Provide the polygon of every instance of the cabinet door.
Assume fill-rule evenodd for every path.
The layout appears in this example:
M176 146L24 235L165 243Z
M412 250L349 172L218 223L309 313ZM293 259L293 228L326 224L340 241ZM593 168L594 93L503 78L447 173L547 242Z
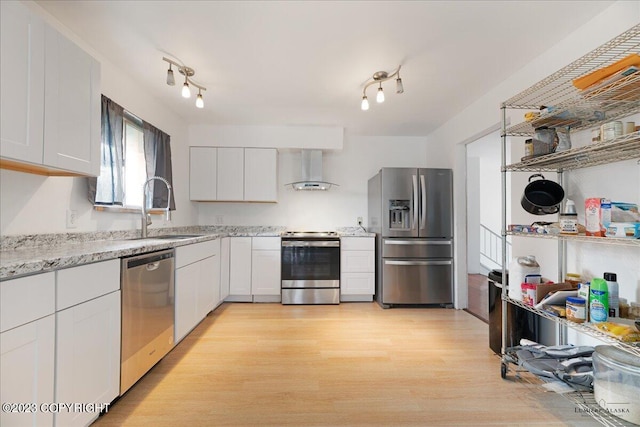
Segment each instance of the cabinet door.
M244 148L217 148L217 200L224 201L240 201L244 200Z
M229 295L230 279L230 238L226 237L221 239L220 262L220 301L224 301Z
M120 259L114 259L95 263L73 267L56 271L56 310L59 311L120 289Z
M4 281L0 282L0 333L55 313L56 286L55 277L55 272L48 272Z
M245 148L244 171L245 171L244 182L244 199L248 201L277 202L277 149Z
M252 276L251 281L252 295L280 295L281 291L281 256L280 251L268 250L257 250L252 252L252 262L251 267Z
M252 255L251 246L251 237L232 237L230 240L230 297L236 296L243 297L241 301L251 300L251 259Z
M83 174L97 176L100 172L100 137L101 129L100 112L101 108L100 89L100 64L78 46L51 27L46 27L45 65L45 104L44 127L45 142L44 147L44 164L50 166Z
M44 32L45 24L41 19L31 13L28 8L19 2L2 1L0 7L0 156L33 163L41 164L43 160L44 77L44 51L45 43Z
M341 295L373 295L375 291L375 286L374 273L353 273L343 272L341 275L341 280L340 284L341 290Z
M69 308L56 313L56 376L55 401L59 403L77 402L101 404L110 402L119 395L120 368L121 296L120 290ZM99 404L96 412L88 412L61 411L55 414L56 426L86 426L99 415Z
M208 313L214 309L219 300L219 256L212 256L198 262L200 269L200 278L198 282L198 287L196 305L197 317L198 321L204 319Z
M39 410L39 404L54 402L55 317L53 314L43 318L0 334L0 402L5 403L34 403L38 405L35 411L23 413L0 411L0 425L7 427L14 426L44 426L53 424L53 413Z
M341 253L341 271L346 272L374 272L374 251L343 251Z
M190 147L190 200L199 201L213 201L217 199L217 149L214 147Z
M175 275L175 344L184 338L199 321L197 313L198 283L200 280L200 267L199 263L192 263L176 270Z

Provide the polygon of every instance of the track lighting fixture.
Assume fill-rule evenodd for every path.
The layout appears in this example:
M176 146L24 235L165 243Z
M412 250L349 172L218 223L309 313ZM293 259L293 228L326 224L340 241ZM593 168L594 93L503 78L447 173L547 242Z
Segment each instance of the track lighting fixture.
M372 79L365 84L363 91L363 95L362 99L361 108L364 112L369 109L369 104L367 96L366 91L368 87L375 84L379 84L376 99L377 103L381 103L385 101L385 97L382 86L382 82L384 82L396 76L396 93L400 94L404 92L402 81L399 74L401 66L398 66L397 70L396 70L390 74L385 71L379 71L373 74Z
M202 95L200 90L200 88L197 96L196 99L196 104L195 104L197 108L202 108L204 107L204 103Z
M172 68L171 69L172 65L170 62L169 69L167 72L167 84L171 86L174 86L175 84L175 80Z
M366 111L367 110L369 109L369 104L368 99L366 95L364 95L362 99L361 108L361 109Z
M175 85L175 79L172 66L176 66L179 73L183 75L185 78L181 93L184 98L191 98L191 86L197 87L198 93L196 99L196 108L203 108L204 106L202 91L206 91L206 88L194 82L191 78L195 75L195 70L163 56L163 60L169 63L169 68L167 72L167 76L166 81L168 85L173 86Z

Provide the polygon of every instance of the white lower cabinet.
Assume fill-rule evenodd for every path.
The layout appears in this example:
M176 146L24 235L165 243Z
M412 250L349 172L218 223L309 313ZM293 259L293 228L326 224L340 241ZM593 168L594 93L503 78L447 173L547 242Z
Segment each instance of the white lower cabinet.
M195 326L198 322L197 309L197 305L198 283L200 275L200 267L198 263L194 263L175 270L175 316L174 335L176 344L184 338Z
M229 258L229 295L226 299L227 301L244 302L252 302L251 285L252 237L230 237Z
M56 426L86 426L99 415L101 404L108 404L119 395L120 375L121 310L120 273L120 261L116 259L56 271L56 340L55 373L55 402L61 404L80 403L94 406L90 409L86 408L58 411L54 416L54 421Z
M176 248L175 297L175 317L174 336L176 344L180 341L211 311L220 303L220 240L214 240Z
M229 295L230 289L230 237L226 237L221 239L220 244L220 302L225 301Z
M281 241L279 237L253 237L252 242L251 283L251 291L254 302L281 302Z
M56 375L55 402L67 404L72 403L93 404L92 410L87 410L88 406L57 411L55 415L55 426L86 426L98 416L103 404L108 404L119 395L120 367L120 339L121 311L120 290L71 307L56 313Z
M341 301L372 301L375 290L375 238L371 237L343 237L341 240L341 279L340 283L341 291Z
M3 427L48 426L53 425L53 412L42 411L40 405L54 402L54 369L55 347L55 315L51 314L45 317L0 333L0 401L4 404L27 404L27 406L3 408L0 414L0 423Z

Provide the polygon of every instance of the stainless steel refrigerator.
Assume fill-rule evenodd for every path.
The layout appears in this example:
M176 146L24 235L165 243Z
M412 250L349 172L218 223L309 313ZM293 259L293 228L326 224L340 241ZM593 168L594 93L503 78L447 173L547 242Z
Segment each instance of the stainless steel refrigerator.
M368 183L368 231L376 233L376 301L385 308L395 305L451 305L453 301L453 186L451 169L413 168L382 168Z

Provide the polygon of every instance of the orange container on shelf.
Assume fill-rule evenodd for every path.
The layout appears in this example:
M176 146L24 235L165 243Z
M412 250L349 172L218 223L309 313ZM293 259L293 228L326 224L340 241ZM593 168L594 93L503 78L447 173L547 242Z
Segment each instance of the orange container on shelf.
M606 67L596 70L591 73L573 80L573 85L578 89L583 90L614 74L631 66L640 66L640 54L634 53Z

